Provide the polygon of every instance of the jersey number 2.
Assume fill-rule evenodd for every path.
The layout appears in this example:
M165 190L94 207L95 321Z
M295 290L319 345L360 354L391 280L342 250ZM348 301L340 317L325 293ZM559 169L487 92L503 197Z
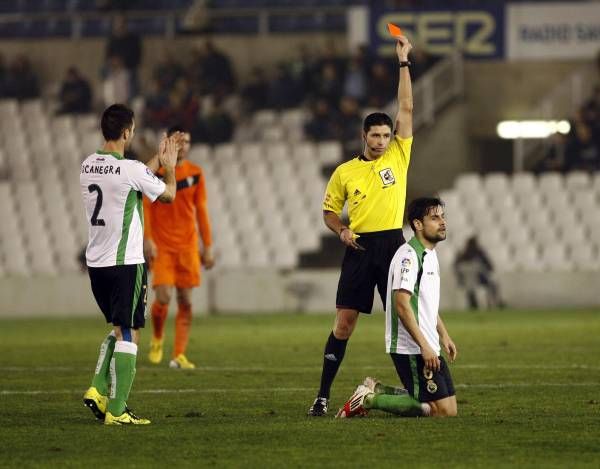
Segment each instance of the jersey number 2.
M91 219L91 226L105 226L105 221L98 217L102 204L103 200L103 196L101 188L96 184L92 184L88 186L89 193L97 192L97 197L96 202L93 213Z

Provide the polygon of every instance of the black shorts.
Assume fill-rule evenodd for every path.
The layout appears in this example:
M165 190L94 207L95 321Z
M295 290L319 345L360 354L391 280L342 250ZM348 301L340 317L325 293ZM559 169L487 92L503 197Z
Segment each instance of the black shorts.
M120 327L137 329L145 326L145 318L147 283L147 275L146 264L131 264L106 267L89 267L88 271L91 283L91 288L97 303L105 317L107 322Z
M406 242L401 229L391 230L361 234L357 241L365 250L358 250L348 247L343 258L336 299L337 308L354 309L367 314L371 313L374 297L374 289L376 285L385 309L385 306L389 267L392 259L399 247Z
M390 354L399 377L409 394L421 402L429 402L438 400L455 395L455 391L450 372L445 360L442 356L439 357L441 365L439 371L433 372L425 369L423 358L419 355Z

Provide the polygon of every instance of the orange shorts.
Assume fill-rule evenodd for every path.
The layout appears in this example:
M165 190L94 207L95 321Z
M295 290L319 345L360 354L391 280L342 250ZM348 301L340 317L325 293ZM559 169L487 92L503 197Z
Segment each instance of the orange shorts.
M154 287L161 285L173 285L179 288L192 288L200 285L200 256L197 249L192 250L188 249L180 251L168 251L157 247L157 255L154 260L152 267L152 283Z

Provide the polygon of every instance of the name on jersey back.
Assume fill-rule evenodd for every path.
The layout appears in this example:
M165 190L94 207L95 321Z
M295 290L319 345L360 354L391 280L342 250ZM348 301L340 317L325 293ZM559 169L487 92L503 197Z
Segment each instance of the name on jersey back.
M83 164L81 167L81 173L92 174L100 174L105 175L109 174L120 175L121 171L120 166L106 165Z

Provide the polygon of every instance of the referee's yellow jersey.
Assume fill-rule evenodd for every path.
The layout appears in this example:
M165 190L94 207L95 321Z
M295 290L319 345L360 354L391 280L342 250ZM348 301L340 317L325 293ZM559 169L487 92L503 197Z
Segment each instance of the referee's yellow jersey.
M360 156L338 166L332 175L327 186L323 207L323 211L331 211L340 216L346 201L348 202L349 228L356 233L367 233L402 228L405 204L407 180L407 171L409 165L412 141L412 137L403 139L395 135L382 156L372 161Z

